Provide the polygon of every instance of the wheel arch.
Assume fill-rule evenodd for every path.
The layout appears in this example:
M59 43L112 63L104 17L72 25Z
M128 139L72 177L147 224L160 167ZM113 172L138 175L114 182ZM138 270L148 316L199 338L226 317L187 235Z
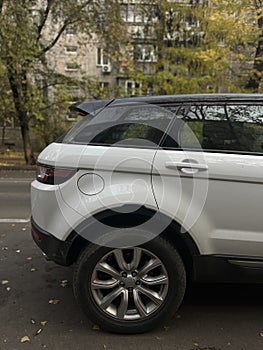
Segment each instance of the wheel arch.
M96 229L96 225L100 223L113 228L122 228L133 227L145 222L158 213L158 220L162 220L165 224L166 222L165 229L161 232L160 236L172 244L176 248L182 259L186 268L187 275L192 279L193 275L193 256L200 255L200 252L197 245L189 233L175 220L169 217L165 214L143 206L139 207L131 205L127 205L117 208L104 210L83 221L70 235L67 240L71 242L71 247L69 251L68 260L69 264L74 263L85 246L90 242L82 236L81 232L92 229L92 230Z

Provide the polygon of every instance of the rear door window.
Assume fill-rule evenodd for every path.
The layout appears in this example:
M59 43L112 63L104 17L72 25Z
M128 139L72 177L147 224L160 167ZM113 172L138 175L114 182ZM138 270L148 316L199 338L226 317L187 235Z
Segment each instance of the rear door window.
M181 119L176 125L173 137L178 140L178 148L187 149L201 149L209 151L215 151L243 153L263 153L263 105L249 104L226 104L224 105L196 105L186 106L179 112ZM166 142L163 147L167 147Z

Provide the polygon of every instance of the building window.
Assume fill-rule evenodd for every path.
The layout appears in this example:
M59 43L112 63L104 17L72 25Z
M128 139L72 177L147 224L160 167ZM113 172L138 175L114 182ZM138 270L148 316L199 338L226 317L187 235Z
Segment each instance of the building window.
M77 63L73 62L69 63L67 63L65 69L67 71L78 71L80 67Z
M97 66L110 65L110 60L108 56L108 55L105 54L103 49L99 47L97 49L97 58L96 62Z
M77 33L76 29L72 27L68 27L65 31L66 35L76 35Z
M67 53L71 53L76 54L78 51L78 47L76 46L66 46L65 49L66 54Z
M137 94L138 90L140 90L142 86L142 84L140 83L138 83L132 80L126 80L125 83L125 91L126 95L131 96L139 95Z
M142 62L156 62L157 60L156 51L156 47L153 45L135 45L134 48L134 60Z
M123 20L123 21L131 23L141 23L145 21L146 19L146 17L142 5L136 4L122 4L121 7L121 17Z
M101 90L108 90L109 88L109 82L104 82L102 81L99 83Z
M183 22L187 28L199 27L200 25L199 21L197 19L193 14L189 13L189 14L184 16L183 21Z
M76 54L78 50L78 47L76 46L66 46L65 48L65 52L71 54Z

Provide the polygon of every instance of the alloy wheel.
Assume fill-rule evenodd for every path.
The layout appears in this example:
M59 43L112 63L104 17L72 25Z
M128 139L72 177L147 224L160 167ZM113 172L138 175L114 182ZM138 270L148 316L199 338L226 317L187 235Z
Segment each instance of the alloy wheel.
M147 317L155 312L163 305L168 291L169 281L167 272L165 266L159 258L151 252L143 248L137 247L126 249L115 249L105 255L99 260L94 269L91 279L91 289L94 300L101 311L115 318L122 320L135 320Z

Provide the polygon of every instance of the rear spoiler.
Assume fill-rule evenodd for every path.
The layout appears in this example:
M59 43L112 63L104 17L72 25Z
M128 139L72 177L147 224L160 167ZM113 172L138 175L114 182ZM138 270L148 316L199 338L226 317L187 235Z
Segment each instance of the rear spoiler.
M70 111L77 112L83 115L87 115L88 114L92 116L94 116L99 110L104 108L112 102L114 100L95 100L91 101L76 103L73 104L69 107Z

